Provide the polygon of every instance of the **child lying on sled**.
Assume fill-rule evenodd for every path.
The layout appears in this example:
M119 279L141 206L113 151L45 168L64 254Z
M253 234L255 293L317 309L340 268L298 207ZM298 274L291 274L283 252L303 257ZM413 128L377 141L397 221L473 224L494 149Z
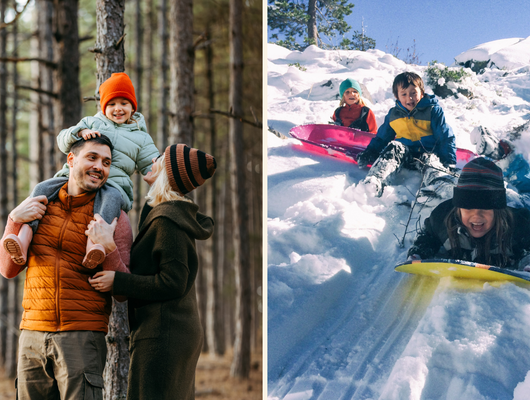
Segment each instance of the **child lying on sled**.
M480 157L465 164L454 190L453 198L438 205L426 220L423 228L419 233L408 253L410 259L446 258L455 259L492 265L504 268L530 270L530 211L525 208L516 209L507 206L506 194L502 170L490 160Z

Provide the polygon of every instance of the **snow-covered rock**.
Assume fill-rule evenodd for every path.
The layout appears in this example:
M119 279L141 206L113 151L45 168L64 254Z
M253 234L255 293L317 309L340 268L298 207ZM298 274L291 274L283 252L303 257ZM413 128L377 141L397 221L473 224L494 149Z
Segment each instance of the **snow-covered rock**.
M515 38L498 40L479 45L469 50L462 53L455 57L455 62L459 65L471 68L476 72L478 72L486 67L491 68L496 68L508 70L518 69L530 65L530 37L525 38Z

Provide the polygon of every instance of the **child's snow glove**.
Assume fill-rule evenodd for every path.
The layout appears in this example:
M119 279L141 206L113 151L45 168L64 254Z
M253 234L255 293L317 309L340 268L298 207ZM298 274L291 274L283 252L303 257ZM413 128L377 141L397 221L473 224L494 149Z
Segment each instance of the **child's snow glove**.
M377 159L379 155L379 154L371 150L366 149L366 150L358 154L357 159L358 166L361 168L364 168L368 166L368 165L372 165Z

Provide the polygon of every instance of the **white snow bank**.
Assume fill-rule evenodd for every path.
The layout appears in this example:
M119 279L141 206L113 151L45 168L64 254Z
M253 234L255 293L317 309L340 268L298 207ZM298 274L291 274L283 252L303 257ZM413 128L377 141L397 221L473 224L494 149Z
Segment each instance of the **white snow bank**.
M458 55L454 60L458 63L464 63L471 60L480 61L491 61L488 65L490 67L494 66L501 69L505 69L509 70L521 68L530 64L530 37L526 38L515 38L498 40L479 45Z

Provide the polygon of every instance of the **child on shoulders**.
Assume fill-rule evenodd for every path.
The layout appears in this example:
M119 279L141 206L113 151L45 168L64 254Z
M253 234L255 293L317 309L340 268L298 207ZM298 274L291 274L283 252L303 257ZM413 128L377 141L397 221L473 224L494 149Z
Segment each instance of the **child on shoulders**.
M332 117L335 125L344 126L361 130L362 131L376 133L377 131L377 125L373 111L367 107L362 98L362 89L357 81L348 78L342 82L339 88L340 99L341 98L339 107L334 112Z
M137 171L144 175L151 171L152 159L159 156L159 152L147 130L143 115L138 112L134 86L126 73L115 73L99 87L101 111L94 116L85 117L75 126L61 131L57 138L59 148L63 153L68 154L73 144L81 140L86 140L104 134L109 138L113 145L111 166L107 182L100 194L105 197L95 199L94 214L98 213L110 224L114 216L119 216L120 208L126 212L131 210L133 202L133 184L130 176ZM29 245L38 226L38 220L23 225L18 235L10 234L4 238L2 244L16 264L25 265L27 261L27 252ZM38 183L31 196L46 195L49 201L53 200L58 194L60 187L68 181L69 169L67 164L51 179ZM106 256L103 246L93 243L87 238L86 256L83 261L83 266L91 269L102 263Z
M422 169L424 165L436 167L438 169L449 169L454 168L456 161L456 154L455 137L451 128L446 122L443 111L434 95L425 94L424 84L420 76L412 72L405 72L398 75L394 80L392 89L397 103L388 113L383 124L364 152L360 153L357 160L358 164L361 168L373 165L362 183L371 187L377 197L382 195L384 187L390 183L393 176L404 166L411 169ZM426 186L435 179L439 178L445 172L439 171L428 175L430 182L424 182Z

